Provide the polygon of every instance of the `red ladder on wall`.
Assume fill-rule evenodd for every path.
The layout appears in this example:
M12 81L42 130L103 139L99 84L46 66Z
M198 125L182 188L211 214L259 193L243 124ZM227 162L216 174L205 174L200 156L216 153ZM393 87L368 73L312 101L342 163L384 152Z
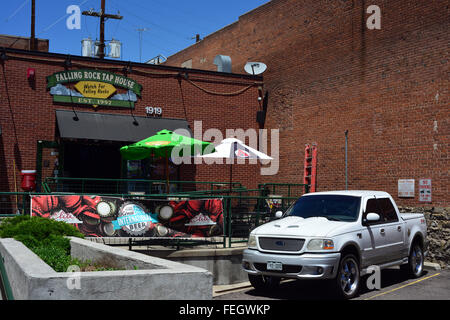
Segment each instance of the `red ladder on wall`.
M317 144L315 143L310 144L306 144L305 148L304 171L304 178L303 183L309 185L309 192L316 192L316 184L317 162Z

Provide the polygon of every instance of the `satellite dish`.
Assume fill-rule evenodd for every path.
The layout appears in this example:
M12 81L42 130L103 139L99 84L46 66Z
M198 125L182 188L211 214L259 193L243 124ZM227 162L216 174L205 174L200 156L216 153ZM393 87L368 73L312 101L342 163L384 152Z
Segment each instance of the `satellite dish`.
M260 62L247 62L245 66L244 65L244 70L248 73L254 75L258 75L263 73L267 68L267 67L264 63Z

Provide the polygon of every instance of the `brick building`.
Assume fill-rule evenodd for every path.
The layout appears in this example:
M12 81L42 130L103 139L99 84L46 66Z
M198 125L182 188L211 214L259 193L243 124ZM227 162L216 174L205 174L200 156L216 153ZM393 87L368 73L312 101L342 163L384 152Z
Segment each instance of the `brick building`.
M264 177L266 181L301 183L303 179L304 151L305 144L318 143L317 190L345 189L345 131L348 130L348 189L384 189L392 194L400 205L415 205L448 206L450 202L449 189L449 171L450 113L448 93L449 85L449 65L450 23L448 2L440 0L427 1L415 0L332 0L274 0L239 17L238 21L206 37L201 41L168 58L166 64L174 66L189 65L198 69L215 70L214 59L217 55L231 56L233 73L244 73L244 64L249 61L261 61L269 67L264 74L265 90L269 96L265 127L280 129L280 170L278 175ZM419 179L432 179L432 204L419 201ZM414 197L398 197L399 179L414 179ZM368 8L376 4L380 10L380 29L369 29L375 12Z
M17 49L30 50L31 41L29 37L24 37L8 35L1 35L0 33L0 47L11 48ZM41 39L35 38L36 43L37 51L41 51L48 52L49 50L49 40L47 39Z
M181 127L196 134L195 121L202 121L201 135L209 128L216 128L224 132L229 128L257 129L256 114L258 110L258 88L262 83L262 76L240 75L127 62L40 52L0 48L0 153L0 191L20 191L21 170L37 170L38 179L55 176L77 178L131 178L164 179L159 160L154 158L153 171L141 167L147 164L123 163L119 151L120 147L145 138L163 129L174 130ZM171 180L229 181L229 170L227 165L194 165L182 164L171 168ZM257 166L236 166L233 173L251 189L257 186L259 173ZM90 95L90 90L94 90L94 95Z

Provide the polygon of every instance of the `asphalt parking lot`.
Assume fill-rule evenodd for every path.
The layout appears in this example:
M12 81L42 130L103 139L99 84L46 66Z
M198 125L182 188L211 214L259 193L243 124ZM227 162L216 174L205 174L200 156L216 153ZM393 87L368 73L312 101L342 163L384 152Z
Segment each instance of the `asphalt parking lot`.
M368 277L363 278L364 285L361 287L360 294L353 300L450 300L450 270L446 269L437 271L433 270L425 270L423 276L417 279L410 279L397 268L383 270L381 273L381 286L380 290L368 290L365 284ZM251 287L249 283L244 283L229 290L216 291L214 294L214 300L328 300L337 298L330 289L326 282L316 281L308 281L288 280L282 282L277 289L267 293L262 293L258 292Z

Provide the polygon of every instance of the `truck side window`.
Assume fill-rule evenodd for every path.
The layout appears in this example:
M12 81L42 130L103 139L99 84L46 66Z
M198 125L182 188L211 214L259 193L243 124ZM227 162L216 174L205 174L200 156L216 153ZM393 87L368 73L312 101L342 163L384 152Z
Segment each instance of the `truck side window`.
M380 207L382 211L382 215L386 223L387 222L394 222L398 221L398 218L394 207L392 203L389 198L379 198L381 199L377 199Z
M368 213L375 213L379 214L380 218L380 220L379 221L370 223L371 224L375 224L384 223L383 215L378 203L377 199L368 199L367 202L365 212L363 218L365 218Z
M366 207L365 214L370 213L376 213L380 215L380 217L383 217L382 212L377 202L377 199L369 199L367 202Z

